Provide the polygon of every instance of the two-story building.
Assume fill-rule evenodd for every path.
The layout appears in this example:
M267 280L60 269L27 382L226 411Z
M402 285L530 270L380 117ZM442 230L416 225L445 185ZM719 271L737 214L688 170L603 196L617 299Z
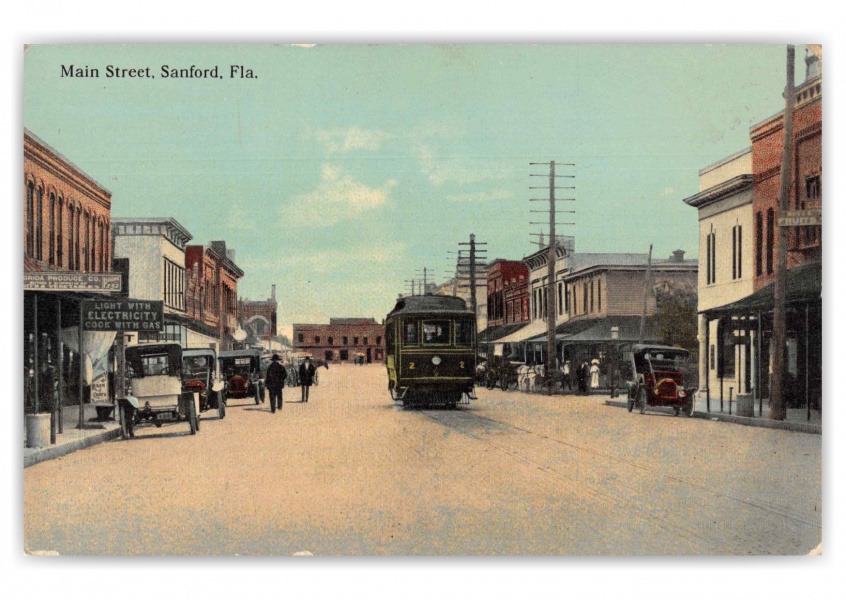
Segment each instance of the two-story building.
M374 318L330 318L329 324L307 324L297 323L293 324L293 337L292 344L294 351L310 354L314 359L329 362L380 362L385 361L384 322L378 323Z
M188 245L185 250L185 262L187 282L186 291L186 309L188 316L215 330L222 350L233 349L237 341L233 334L238 330L237 309L237 282L245 274L235 263L234 250L227 248L224 241L213 241L207 245Z
M217 347L219 341L217 329L188 316L186 292L188 284L185 270L187 244L193 237L177 220L168 217L138 218L114 218L114 249L116 259L127 259L129 272L129 296L134 299L163 301L163 329L159 332L125 332L126 345L171 341L179 342L184 348Z

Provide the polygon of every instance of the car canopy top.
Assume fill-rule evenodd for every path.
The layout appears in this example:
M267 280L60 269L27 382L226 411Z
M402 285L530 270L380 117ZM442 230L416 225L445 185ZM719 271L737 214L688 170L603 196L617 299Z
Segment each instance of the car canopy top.
M166 343L162 344L148 344L129 347L125 350L125 355L135 376L140 377L163 374L163 368L169 376L178 376L181 370L182 348L179 343Z

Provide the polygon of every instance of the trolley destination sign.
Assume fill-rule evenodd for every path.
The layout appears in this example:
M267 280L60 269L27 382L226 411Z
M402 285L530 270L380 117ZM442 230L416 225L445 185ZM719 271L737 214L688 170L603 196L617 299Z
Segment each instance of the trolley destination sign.
M24 277L24 291L54 291L77 292L116 293L121 291L121 273L83 273L61 272L25 272Z
M154 301L122 299L118 300L86 300L81 302L83 329L89 331L160 331L163 327L163 301Z

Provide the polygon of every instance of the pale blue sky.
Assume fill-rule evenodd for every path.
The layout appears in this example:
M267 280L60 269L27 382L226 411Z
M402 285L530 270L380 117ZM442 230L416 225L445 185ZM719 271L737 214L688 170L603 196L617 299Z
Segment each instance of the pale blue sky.
M113 216L173 216L193 234L196 244L224 238L246 274L239 284L239 295L265 299L276 282L281 324L325 321L331 316L384 316L409 278L426 266L442 281L452 250L472 232L488 244L488 256L518 259L532 251L530 216L530 185L544 185L528 162L558 161L577 165L563 172L575 175L575 225L562 233L575 236L578 252L645 252L652 242L659 257L679 247L696 256L697 214L681 200L698 190L698 169L749 145L748 128L783 108L784 45L672 46L536 45L416 46L35 46L26 53L24 72L24 125L113 192ZM162 79L160 65L184 68L219 66L223 80ZM150 68L156 79L108 79L104 72L107 65ZM62 64L100 68L100 79L60 78ZM231 63L251 68L258 79L229 79ZM797 47L797 79L804 77L804 46Z

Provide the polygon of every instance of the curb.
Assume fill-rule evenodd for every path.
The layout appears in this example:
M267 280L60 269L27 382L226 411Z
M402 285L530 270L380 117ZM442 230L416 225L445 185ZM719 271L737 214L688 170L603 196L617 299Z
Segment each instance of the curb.
M694 411L692 418L697 418L707 420L738 424L747 426L794 431L803 433L818 434L822 434L822 426L814 424L797 422L779 421L757 417L744 417L715 413L707 413L698 411ZM605 405L626 408L626 402L622 402L610 400L605 400ZM670 411L671 409L660 407L650 407L650 410L665 411Z
M120 428L113 428L76 440L59 445L42 448L24 456L24 468L49 460L54 459L91 446L103 442L120 437Z

